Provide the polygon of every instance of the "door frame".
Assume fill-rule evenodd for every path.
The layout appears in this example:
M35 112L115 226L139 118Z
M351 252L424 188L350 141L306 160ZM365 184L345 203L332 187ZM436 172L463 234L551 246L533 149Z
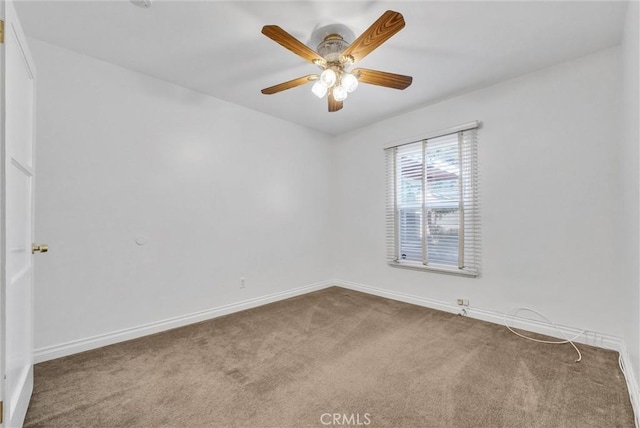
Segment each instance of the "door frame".
M4 24L6 20L5 9L5 0L0 0L0 21L2 21L2 40L0 40L0 324L0 404L0 426L4 427L6 425L5 410L6 385L5 340L5 315L4 304L6 296L6 256L5 252L6 244L6 159L5 106L6 91L5 90L5 35L6 29Z

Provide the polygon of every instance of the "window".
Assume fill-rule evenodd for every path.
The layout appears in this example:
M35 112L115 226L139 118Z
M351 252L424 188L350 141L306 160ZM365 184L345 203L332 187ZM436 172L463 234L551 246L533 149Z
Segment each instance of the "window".
M479 122L472 123L438 133L433 136L422 140L386 148L387 174L387 256L391 266L414 268L475 276L479 275L479 207L477 181L477 149L476 130Z

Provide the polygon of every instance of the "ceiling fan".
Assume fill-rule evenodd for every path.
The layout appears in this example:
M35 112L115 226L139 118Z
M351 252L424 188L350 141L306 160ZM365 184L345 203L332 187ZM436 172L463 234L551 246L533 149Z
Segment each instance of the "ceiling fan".
M327 95L329 112L334 112L340 110L348 94L356 89L359 82L397 89L406 89L412 82L413 77L363 68L350 69L354 65L406 26L403 17L399 12L388 10L351 44L344 40L343 36L335 33L327 35L317 47L317 52L313 50L276 25L267 25L263 27L262 33L282 46L306 60L316 65L322 70L320 74L311 74L266 88L260 91L264 94L273 94L314 81L312 92L320 98Z

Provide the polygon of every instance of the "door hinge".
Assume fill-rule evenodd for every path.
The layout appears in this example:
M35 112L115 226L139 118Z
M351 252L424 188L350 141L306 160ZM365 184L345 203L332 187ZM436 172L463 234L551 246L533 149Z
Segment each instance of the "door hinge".
M0 44L4 44L4 21L0 20Z
M2 424L4 420L3 416L4 414L4 410L3 401L0 401L0 424Z

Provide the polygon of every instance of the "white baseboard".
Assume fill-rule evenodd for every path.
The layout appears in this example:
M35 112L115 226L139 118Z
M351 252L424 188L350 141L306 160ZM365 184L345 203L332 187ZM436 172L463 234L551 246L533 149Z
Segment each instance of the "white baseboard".
M334 285L332 281L324 281L285 291L254 298L176 317L91 337L37 349L34 352L34 364L121 342L164 331L248 309L330 287Z
M332 282L338 286L374 295L452 313L460 313L462 307L449 303L413 295L406 294L344 280L337 279ZM563 339L555 327L543 322L520 317L508 316L508 325L512 327ZM620 351L622 342L620 338L611 335L598 333L589 331L576 338L574 342ZM471 307L464 307L468 317L501 325L505 325L505 314L499 312ZM579 335L583 330L568 326L556 325L567 337L572 338Z
M556 327L562 331L567 337L572 338L577 337L573 341L575 342L603 348L619 352L622 362L623 370L636 420L636 426L639 426L637 421L640 409L640 393L629 355L624 341L620 338L612 335L589 331L567 326L560 325L552 326L546 323L519 317L508 316L508 323L511 327L554 337L559 337ZM331 282L337 286L386 298L452 313L460 313L461 307L450 303L429 299L423 297L401 293L344 280L336 279ZM494 311L470 307L465 307L469 317L505 326L505 314ZM585 334L579 335L582 331Z
M620 354L622 362L622 367L630 397L630 400L634 410L635 422L636 427L640 426L639 422L640 412L640 393L631 361L625 344L622 340Z

